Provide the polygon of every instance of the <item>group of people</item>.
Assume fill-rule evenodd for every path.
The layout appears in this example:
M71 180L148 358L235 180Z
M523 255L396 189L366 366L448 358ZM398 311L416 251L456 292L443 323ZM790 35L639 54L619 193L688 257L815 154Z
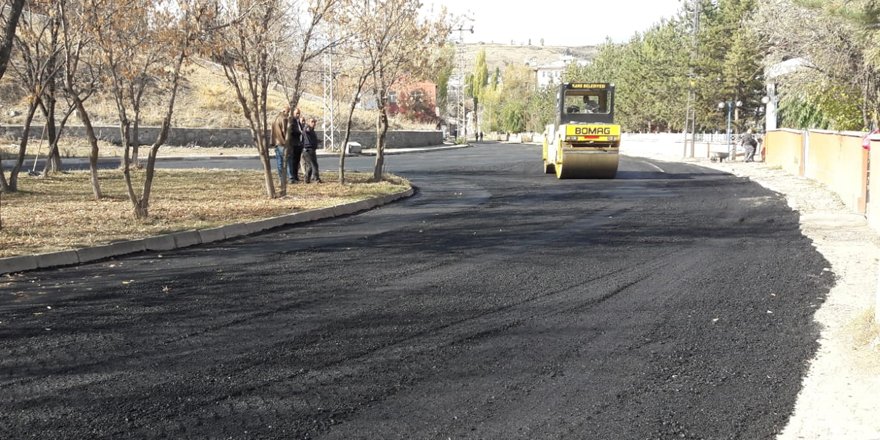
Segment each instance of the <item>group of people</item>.
M317 121L314 117L307 119L302 116L299 107L293 110L292 125L290 115L291 108L287 105L276 117L272 126L272 141L275 146L275 155L279 179L283 179L283 167L285 155L285 146L290 147L290 153L287 157L287 178L289 183L299 183L300 162L302 162L303 176L304 183L322 183L319 173L316 150L321 143L315 132L315 126Z

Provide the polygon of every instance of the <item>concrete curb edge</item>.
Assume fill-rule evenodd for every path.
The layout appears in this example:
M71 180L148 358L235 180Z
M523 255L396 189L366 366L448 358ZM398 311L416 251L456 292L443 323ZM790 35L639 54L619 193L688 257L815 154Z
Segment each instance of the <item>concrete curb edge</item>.
M28 255L0 258L0 275L15 273L40 269L74 265L102 260L109 258L146 251L166 251L231 239L250 235L279 227L310 222L369 210L414 195L414 188L405 191L355 202L324 208L294 213L246 223L228 225L209 229L183 231L133 240L122 241L99 246L34 255Z

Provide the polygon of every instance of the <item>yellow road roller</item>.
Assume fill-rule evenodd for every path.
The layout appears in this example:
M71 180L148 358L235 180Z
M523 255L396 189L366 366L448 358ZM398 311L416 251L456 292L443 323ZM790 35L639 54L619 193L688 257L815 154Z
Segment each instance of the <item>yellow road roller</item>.
M543 153L544 170L546 174L555 173L558 179L575 178L614 178L617 172L619 162L620 126L614 123L614 85L607 83L567 83L560 86L557 98L557 117L555 123L547 126L544 134Z

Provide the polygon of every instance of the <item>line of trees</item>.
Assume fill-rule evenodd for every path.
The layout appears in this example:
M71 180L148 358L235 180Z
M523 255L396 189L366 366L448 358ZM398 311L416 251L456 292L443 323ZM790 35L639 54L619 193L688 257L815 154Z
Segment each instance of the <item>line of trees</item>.
M696 4L686 1L677 13L622 43L607 41L599 46L596 56L589 65L570 64L562 77L565 82L611 82L617 85L616 113L618 121L629 131L680 131L684 129L689 90L693 90L697 129L704 131L722 130L726 124L726 105L731 102L734 130L739 131L751 127L760 128L764 120L765 98L771 99L767 84L773 84L778 97L781 124L793 128L822 128L840 130L861 130L878 127L880 103L880 8L874 0L701 0ZM556 90L541 90L525 87L536 82L521 66L506 66L503 73L498 73L481 83L483 68L478 54L476 71L470 75L469 92L482 107L484 129L495 131L541 131L545 122L552 119ZM695 5L699 20L694 20Z
M719 102L740 102L741 106L734 106L734 124L740 128L756 124L763 109L760 99L764 96L763 61L768 47L758 32L753 17L758 2L754 0L707 0L700 3L699 31L694 36L693 4L689 2L675 15L632 37L628 42L620 44L608 41L601 45L594 61L586 66L571 64L563 76L567 82L611 82L617 84L616 113L618 121L629 131L679 131L684 129L685 113L690 87L695 91L696 126L707 131L723 126L727 113L719 110Z
M430 47L439 47L449 33L445 10L437 17L423 17L419 0L4 0L2 22L5 39L0 42L0 78L8 64L15 73L15 84L27 93L24 133L28 133L38 110L44 115L50 152L43 176L60 169L58 142L70 116L75 114L84 128L91 146L90 165L92 191L96 200L103 198L97 171L99 147L88 108L98 93L114 104L124 152L120 165L135 218L148 217L156 156L171 128L177 96L188 65L199 60L216 63L222 69L247 122L262 163L266 196L272 198L286 194L286 179L281 179L280 191L276 191L270 157L270 123L279 109L267 108L269 89L281 84L291 106L296 108L303 93L305 73L330 49L347 56L345 75L358 78L356 92L349 95L352 110L361 98L361 90L368 87L378 99L376 180L381 179L388 119L384 112L388 90L405 75L427 75L436 53ZM146 104L164 108L161 130L150 146L141 188L136 188L132 173L139 165L140 121ZM18 154L7 175L0 161L0 191L17 191L29 139L26 135L21 138ZM348 139L353 112L349 112L346 133Z

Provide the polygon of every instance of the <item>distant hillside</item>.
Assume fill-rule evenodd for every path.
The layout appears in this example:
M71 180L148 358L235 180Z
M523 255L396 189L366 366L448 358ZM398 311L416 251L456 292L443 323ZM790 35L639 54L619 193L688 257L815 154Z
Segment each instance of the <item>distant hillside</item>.
M462 50L463 60L466 72L472 70L477 55L480 50L485 50L490 72L499 66L503 71L504 65L522 65L528 62L546 64L560 60L564 55L569 55L579 59L592 60L599 49L595 46L568 47L562 46L524 46L497 44L465 44Z
M175 111L173 125L179 127L247 127L235 97L220 68L208 62L201 62L190 67L183 81ZM480 50L485 50L490 71L510 65L523 65L527 62L541 64L552 63L567 55L580 59L592 60L598 49L594 46L571 47L528 45L482 44L467 44L462 46L461 63L467 73L472 71L477 54ZM15 84L16 74L10 69L0 82L0 125L18 125L23 122L27 101L21 90ZM116 125L115 106L111 97L103 94L91 98L86 104L96 125ZM307 80L307 92L300 104L304 114L321 118L322 106L319 96L321 92L320 80L314 79ZM143 125L160 125L165 107L155 102L144 102ZM355 115L355 129L372 129L375 125L375 114L358 109ZM279 90L271 90L269 100L269 108L278 110L284 105L285 97ZM394 119L391 128L434 128L402 120ZM34 124L42 124L42 118L38 113ZM73 117L70 124L79 125L78 119ZM338 109L345 108L347 103L339 103Z
M248 126L234 92L219 67L210 62L200 61L189 67L182 81L174 112L173 126L196 128L202 127L241 128ZM18 78L14 72L8 71L0 81L0 125L19 125L23 123L28 100L15 82ZM105 93L90 98L85 104L95 125L114 125L118 123L115 105L111 96ZM300 100L300 107L305 116L313 116L321 120L323 105L319 96L322 92L320 80L309 78L306 82L306 92ZM161 124L165 108L163 103L145 97L142 116L142 126L156 126ZM354 130L367 130L375 128L375 115L368 111L357 109L354 116ZM286 99L279 87L269 91L268 104L272 116L285 105ZM392 118L392 129L428 129L434 127ZM347 109L348 102L338 102L337 107L337 126L342 127L344 123L343 109ZM34 125L44 124L42 116L38 110ZM70 119L70 125L79 125L80 121L75 116ZM59 106L64 106L63 99Z

